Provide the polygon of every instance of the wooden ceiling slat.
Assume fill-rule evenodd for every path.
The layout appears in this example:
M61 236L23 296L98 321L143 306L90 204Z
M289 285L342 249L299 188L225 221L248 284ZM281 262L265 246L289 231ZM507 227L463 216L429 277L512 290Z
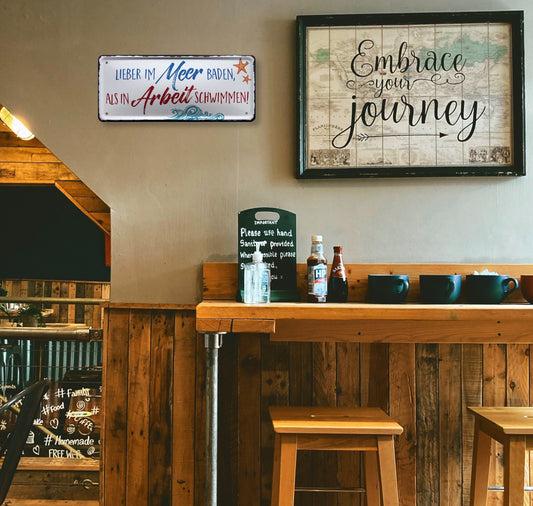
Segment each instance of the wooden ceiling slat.
M67 192L74 197L98 197L95 193L80 180L57 180L55 184L59 187L61 187L62 191Z
M36 162L53 162L60 163L60 160L55 157L47 148L32 148L10 147L0 147L0 162L21 162L25 163Z

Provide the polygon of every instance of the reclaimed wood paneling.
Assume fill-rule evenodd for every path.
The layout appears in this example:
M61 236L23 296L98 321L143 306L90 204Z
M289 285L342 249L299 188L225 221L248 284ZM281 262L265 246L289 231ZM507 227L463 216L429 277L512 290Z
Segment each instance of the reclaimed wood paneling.
M194 505L195 477L195 412L194 408L196 397L195 385L196 381L196 340L194 311L177 311L175 317L175 328L180 330L175 334L173 356L173 388L172 445L173 449L172 462L172 480L173 500L172 504L179 505Z
M528 344L431 344L431 336L422 336L419 344L331 342L276 342L261 334L226 335L220 352L219 495L220 505L270 505L274 432L267 411L269 405L379 406L388 411L405 429L395 440L401 505L407 506L467 506L469 501L473 424L466 406L529 404L533 398L533 381ZM179 310L170 306L149 308L135 305L109 306L104 394L106 400L104 452L105 485L102 499L114 506L126 498L130 481L148 476L134 504L204 505L205 474L205 348L196 335L192 309ZM357 455L303 453L298 457L297 484L359 485L363 468ZM296 506L365 506L364 496L296 494ZM204 280L208 294L235 293L230 281L237 270L224 265L229 285L217 281L214 288ZM358 294L364 277L361 266L349 266L360 277L351 280L353 294ZM496 485L501 473L501 457L492 465L491 485ZM533 271L531 266L510 266L506 273L517 275ZM501 504L502 492L489 492L489 505ZM453 266L453 272L467 273L467 266ZM464 329L472 339L480 329ZM172 449L171 457L162 449L163 441ZM400 266L382 266L396 273ZM158 478L150 484L150 472ZM149 457L154 450L161 458ZM434 273L438 267L432 266L426 269ZM155 379L156 368L162 375ZM143 377L151 386L142 385ZM168 430L161 429L168 422Z
M103 302L109 299L110 289L110 284L106 282L80 281L70 280L66 281L21 279L5 279L0 279L0 286L6 289L9 297L47 297L73 299L83 298L98 299L103 299ZM95 328L103 328L103 314L101 305L97 304L50 303L42 302L42 309L52 309L53 311L45 320L49 323L70 323L83 324ZM4 316L0 312L0 317Z
M533 397L533 377L530 369L529 344L431 344L432 335L420 336L422 344L334 343L306 343L304 329L301 342L283 343L261 339L261 351L254 366L254 377L260 376L261 388L261 406L262 420L258 426L247 425L247 437L239 440L242 454L259 436L263 442L259 458L262 473L259 503L257 497L258 491L242 473L232 478L224 468L219 469L219 480L235 479L240 504L269 504L272 450L270 444L272 430L264 406L268 404L293 405L377 405L385 409L403 425L405 431L396 439L396 450L401 504L407 506L467 506L469 501L473 422L465 407L479 405L521 405L529 403ZM304 452L298 458L297 485L322 483L348 485L359 483L361 471L359 461L341 453L332 459L328 454L311 459ZM405 266L413 277L413 301L418 296L416 273L458 272L464 274L475 268L481 271L484 267L517 276L531 272L533 266ZM237 270L230 264L222 264L222 284L204 279L205 298L232 297L237 285L231 285ZM320 505L350 506L364 504L363 498L331 494L322 497L297 492L295 504L299 506ZM352 298L360 297L365 289L364 271L368 266L349 266L359 277L350 281ZM501 451L491 470L491 485L497 485L502 466ZM257 335L239 336L236 352L257 342ZM249 377L239 373L239 380L233 400L248 388ZM245 409L238 398L241 425L255 398L247 395ZM402 266L376 266L375 272L402 272ZM477 327L464 329L470 340L486 331ZM502 492L489 492L489 504L501 504ZM232 497L219 495L220 504L234 504ZM513 295L515 303L522 300L519 292ZM215 275L212 266L207 269L208 276ZM221 360L232 360L225 356L222 347ZM355 474L350 484L350 469ZM231 399L219 399L223 404Z
M118 309L109 315L104 329L103 376L103 398L104 420L102 431L102 476L100 494L104 504L115 505L126 505L127 492L128 460L127 456L128 428L128 388L130 311L126 309ZM141 462L136 465L142 466Z
M149 505L154 504L184 506L200 505L203 475L197 472L196 462L201 461L203 437L204 432L202 408L197 409L197 396L204 405L206 400L201 393L203 369L198 375L197 365L203 358L197 346L194 311L184 306L165 307L116 304L108 304L105 309L104 364L104 382L103 387L104 409L102 468L104 485L101 489L101 504Z

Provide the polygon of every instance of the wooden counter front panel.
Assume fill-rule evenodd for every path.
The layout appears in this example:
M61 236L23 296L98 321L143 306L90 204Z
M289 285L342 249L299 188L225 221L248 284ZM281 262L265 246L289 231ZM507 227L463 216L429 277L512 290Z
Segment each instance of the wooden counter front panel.
M222 424L220 434L224 463L219 469L219 500L224 504L270 506L273 433L267 410L270 405L380 406L403 426L404 432L395 440L400 504L412 506L468 506L469 499L473 428L473 420L466 407L480 405L530 405L533 398L533 372L530 365L531 330L516 320L532 316L526 305L513 315L498 311L491 320L485 307L476 317L476 308L470 306L458 318L448 318L443 310L433 322L415 307L414 320L394 318L393 311L387 311L385 322L374 315L380 309L372 308L354 323L349 307L342 310L347 318L334 323L316 307L307 323L267 312L255 314L257 320L276 319L276 331L271 336L254 334L226 335L220 352ZM350 300L363 301L366 288L366 277L369 272L411 274L410 304L418 300L418 274L456 273L465 275L484 268L517 277L533 273L533 265L349 265ZM315 454L299 457L297 484L359 486L360 460L348 452ZM204 300L233 299L236 288L236 264L205 264L204 269ZM326 494L319 495L296 494L296 506L347 506L365 506L358 496ZM490 470L490 485L503 485L502 449L495 446L496 459ZM299 287L303 295L305 271L300 263L298 270ZM508 301L519 306L525 302L517 290ZM501 504L501 493L490 491L491 505ZM533 470L533 461L528 457L527 467ZM321 340L309 343L310 335Z
M470 479L473 423L465 407L475 405L529 405L533 389L528 344L468 344L321 342L274 342L265 334L226 334L220 351L219 504L269 506L271 486L273 432L267 409L269 405L380 406L392 415L405 429L395 442L401 503L410 506L466 506ZM196 335L193 311L128 308L108 309L104 388L105 413L103 469L106 483L100 488L106 504L128 504L136 493L135 506L155 504L161 498L171 497L175 506L200 506L204 505L205 435L205 351L201 337ZM360 461L351 452L304 454L298 464L298 483L351 486L360 484ZM314 499L320 506L363 506L356 496L325 494ZM502 484L501 450L491 472L491 484ZM309 495L297 494L296 506L309 506ZM497 504L498 492L491 492Z
M194 311L187 310L128 307L124 304L117 308L109 307L105 310L104 367L103 393L105 414L103 431L102 480L100 494L101 504L147 506L154 504L184 506L202 504L203 460L200 449L195 459L195 448L203 448L204 426L202 408L197 411L197 392L200 396L199 407L204 405L202 372L197 376L197 360L201 371L204 358L203 347L196 336ZM195 483L195 475L202 478Z
M354 342L369 343L376 342L399 343L522 343L528 344L533 341L533 323L530 329L515 320L473 321L434 321L430 322L413 320L394 320L390 321L372 320L332 322L328 320L311 320L307 321L285 320L277 320L276 325L276 332L270 335L271 341L336 342Z

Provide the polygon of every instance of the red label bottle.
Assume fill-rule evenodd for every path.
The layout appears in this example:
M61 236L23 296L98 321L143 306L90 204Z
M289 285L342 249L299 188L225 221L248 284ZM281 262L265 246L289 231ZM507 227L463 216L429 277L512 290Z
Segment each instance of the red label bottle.
M342 251L344 249L340 246L334 246L334 254L328 285L328 291L327 302L346 302L348 297L348 284L345 267L343 262Z

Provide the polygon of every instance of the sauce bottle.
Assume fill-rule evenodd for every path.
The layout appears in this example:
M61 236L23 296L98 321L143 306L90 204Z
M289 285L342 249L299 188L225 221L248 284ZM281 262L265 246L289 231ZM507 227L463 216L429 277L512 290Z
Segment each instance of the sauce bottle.
M307 301L317 303L326 302L327 296L327 290L328 286L327 281L327 261L323 253L322 236L312 236L312 240L311 253L307 260L307 278L308 282Z
M328 302L346 302L348 295L348 284L345 267L343 261L342 253L343 249L342 246L334 246L334 255L331 268L330 275L328 282L328 293L327 298Z

